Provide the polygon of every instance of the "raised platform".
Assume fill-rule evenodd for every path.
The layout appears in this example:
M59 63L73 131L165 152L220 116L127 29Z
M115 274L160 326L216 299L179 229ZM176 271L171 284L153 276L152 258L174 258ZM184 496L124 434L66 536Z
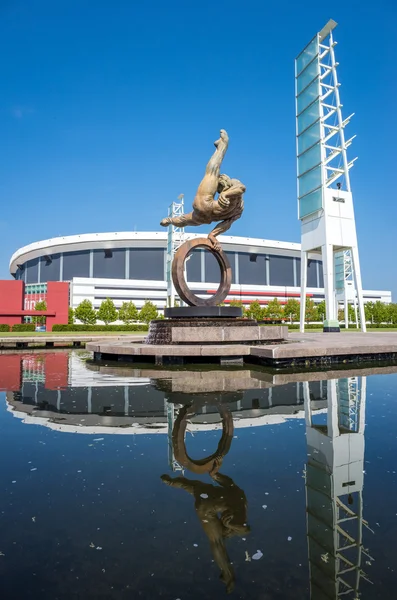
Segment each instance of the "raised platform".
M242 317L242 307L222 306L188 306L184 307L164 308L164 316L167 318L177 319L178 318L190 319L197 318L237 318Z
M319 366L326 368L332 365L354 363L376 363L382 361L397 362L397 333L359 333L355 332L327 333L290 333L287 342L266 343L264 340L260 345L240 344L225 344L149 345L142 343L111 342L107 340L87 344L86 348L94 353L94 359L109 362L116 361L123 362L154 363L159 365L216 362L224 363L235 362L264 365L278 368ZM272 329L270 326L261 329Z
M161 319L151 321L146 343L152 345L166 345L181 344L185 345L198 344L212 344L216 343L223 344L237 343L242 344L255 344L270 341L282 341L288 337L288 328L284 326L260 327L254 319L222 318L208 318L191 318Z
M89 342L105 340L108 342L127 341L128 342L132 341L136 342L145 340L145 334L124 334L104 335L99 333L90 335L81 335L74 332L70 334L59 335L51 334L34 334L27 336L8 336L0 337L0 355L3 351L8 351L13 349L40 348L52 348L57 347L59 348L78 347L82 346Z

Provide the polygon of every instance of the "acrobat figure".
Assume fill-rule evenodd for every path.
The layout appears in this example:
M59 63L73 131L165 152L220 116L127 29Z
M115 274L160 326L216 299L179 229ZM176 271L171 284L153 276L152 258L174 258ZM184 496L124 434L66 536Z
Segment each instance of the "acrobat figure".
M220 250L220 245L216 238L230 228L233 222L240 218L244 208L243 194L246 190L245 185L238 180L231 178L225 174L220 174L220 168L228 147L229 139L226 131L222 129L220 133L220 137L214 144L216 149L206 167L205 175L198 188L193 204L193 211L180 217L168 217L162 220L160 224L165 227L171 224L179 227L194 226L219 222L217 226L209 233L208 238L211 242L215 250ZM215 198L217 192L219 195L216 201Z
M231 478L218 472L216 465L210 474L211 478L219 485L208 484L198 480L191 480L185 477L178 477L172 478L168 475L161 475L162 481L168 486L185 490L195 498L195 509L204 530L209 540L214 559L221 571L221 578L226 587L228 593L233 591L235 583L235 576L225 544L226 539L235 536L244 536L250 532L250 528L247 522L247 499L242 489L235 485Z

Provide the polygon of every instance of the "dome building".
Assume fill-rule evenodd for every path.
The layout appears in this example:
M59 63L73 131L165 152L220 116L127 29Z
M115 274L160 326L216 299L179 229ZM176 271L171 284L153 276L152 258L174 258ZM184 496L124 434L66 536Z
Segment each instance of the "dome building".
M97 309L105 298L112 298L117 308L125 301L133 301L139 309L146 300L151 300L161 311L166 305L167 291L166 270L167 232L117 232L113 233L94 233L59 237L33 243L17 250L10 259L10 273L15 279L25 282L25 308L34 309L34 303L45 296L48 282L70 282L69 305L74 308L87 298ZM220 241L232 267L233 277L231 291L224 304L229 304L234 298L248 305L255 300L265 305L275 297L283 304L290 298L300 299L300 244L287 242L235 236L220 236ZM211 253L199 249L192 254L187 262L187 280L191 289L202 297L212 295L217 288L220 280L219 266ZM324 299L324 285L322 264L317 255L309 256L307 293L316 303ZM391 292L384 290L364 290L364 301L391 302ZM189 238L202 237L196 234L189 234Z

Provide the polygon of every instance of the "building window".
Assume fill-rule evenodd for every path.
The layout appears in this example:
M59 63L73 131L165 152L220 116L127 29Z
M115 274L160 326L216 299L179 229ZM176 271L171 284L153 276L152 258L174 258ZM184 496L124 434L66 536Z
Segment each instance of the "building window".
M40 273L40 278L41 282L54 281L60 281L60 254L46 255L41 258Z
M37 258L27 261L26 266L26 283L37 283L38 281L38 272L39 258Z
M266 255L254 253L242 253L238 253L239 267L239 283L243 285L266 285ZM232 264L232 269L234 272L234 264Z
M294 270L293 263L294 259L291 257L271 255L269 256L270 264L270 280L269 284L275 286L294 286Z
M130 254L130 260L129 262L130 272L129 279L146 280L165 281L165 272L164 249L160 248L132 248L129 250Z
M187 281L194 282L201 282L201 263L203 250L197 249L192 252L189 256L186 262L187 277Z
M99 278L125 279L125 269L126 253L125 249L106 249L102 250L93 250L93 278Z
M84 251L68 252L63 255L63 281L69 281L73 279L73 277L89 277L89 271L90 253L89 249Z
M321 267L321 274L322 272L322 262L310 259L308 260L307 279L307 287L311 287L314 288L319 287L323 287L318 285L317 276L317 262ZM301 260L298 258L296 262L297 266L297 281L298 287L300 287L301 267ZM320 279L321 281L321 276Z

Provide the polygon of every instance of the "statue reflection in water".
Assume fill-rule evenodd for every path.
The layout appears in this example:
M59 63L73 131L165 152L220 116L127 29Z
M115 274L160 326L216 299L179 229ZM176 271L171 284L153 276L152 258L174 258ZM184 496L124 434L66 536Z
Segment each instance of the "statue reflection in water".
M244 536L251 530L246 521L247 509L247 499L242 489L237 486L231 478L219 472L224 458L230 448L233 437L233 419L228 407L221 404L217 407L221 416L223 432L217 450L213 455L201 460L192 460L187 453L185 443L185 435L188 419L192 414L192 407L182 407L174 424L172 435L173 452L176 461L183 467L198 475L208 473L215 484L205 483L199 480L193 480L183 476L178 476L173 478L164 474L161 478L166 485L184 490L194 497L196 513L209 540L212 553L215 561L221 571L221 578L225 585L228 593L234 589L235 578L234 571L227 552L225 540L234 536Z

